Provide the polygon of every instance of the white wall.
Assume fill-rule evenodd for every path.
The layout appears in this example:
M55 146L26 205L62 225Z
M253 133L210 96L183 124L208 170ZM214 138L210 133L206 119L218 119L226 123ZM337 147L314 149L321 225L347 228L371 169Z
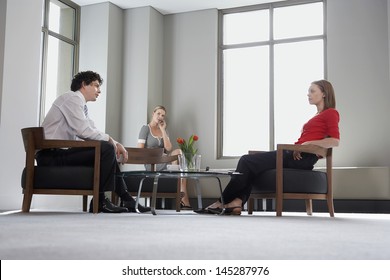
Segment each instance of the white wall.
M0 38L0 43L4 52L4 56L0 62L3 68L3 72L0 78L2 86L1 90L0 143L1 166L0 171L0 209L17 209L21 207L22 192L20 182L20 177L25 161L25 156L20 129L29 126L38 126L40 60L42 0L1 0L0 8L6 7L6 16L0 20L0 28L5 30Z

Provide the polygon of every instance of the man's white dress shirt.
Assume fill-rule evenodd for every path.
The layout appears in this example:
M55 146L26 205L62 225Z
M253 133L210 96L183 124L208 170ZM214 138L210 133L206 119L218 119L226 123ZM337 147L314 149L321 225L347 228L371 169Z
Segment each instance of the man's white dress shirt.
M86 102L84 97L80 91L75 91L77 92L70 91L58 97L53 104L46 116L42 124L43 125L46 139L78 140L82 139L87 140L100 140L109 141L109 135L100 131L96 128L94 122L89 117L85 116L84 109Z

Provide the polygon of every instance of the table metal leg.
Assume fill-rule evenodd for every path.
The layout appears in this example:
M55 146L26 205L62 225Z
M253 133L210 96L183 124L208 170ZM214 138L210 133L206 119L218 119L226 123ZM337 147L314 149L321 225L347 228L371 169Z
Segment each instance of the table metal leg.
M201 190L199 182L199 179L197 178L195 178L196 182L197 199L198 201L198 209L202 209L202 199Z
M153 215L157 215L156 210L157 191L158 187L158 180L160 176L165 176L164 173L158 174L160 173L154 174L154 172L151 176L147 176L141 179L137 195L136 203L135 207L137 212L139 213L138 207L140 198L142 192L142 188L144 180L149 177L154 179L153 184L152 197L150 203L151 211ZM183 178L196 180L196 188L198 204L198 208L202 210L202 200L201 189L198 175L185 176L179 175L177 177L179 182ZM213 177L217 180L220 192L220 196L221 204L224 205L222 185L220 178L216 175L212 174L208 174L207 177ZM221 216L226 212L224 206L220 214ZM180 189L178 182L177 192L178 196ZM178 199L176 203L177 204L181 202ZM177 210L179 205L176 205ZM207 176L199 176L201 177L205 177ZM168 177L174 177L172 176L167 176ZM224 173L220 175L225 175Z
M143 183L146 177L145 177L140 180L140 181L137 195L135 207L135 211L138 213L140 213L138 209L139 201L142 189Z
M151 211L153 215L157 215L156 212L156 201L157 193L158 183L159 175L158 175L156 176L155 177L153 183L152 201L151 204Z
M219 177L214 177L218 180L220 192L221 196L220 196L222 207L223 205L223 208L220 214L218 215L223 215L225 211L224 202L222 194L223 193L222 188L222 186L221 181Z

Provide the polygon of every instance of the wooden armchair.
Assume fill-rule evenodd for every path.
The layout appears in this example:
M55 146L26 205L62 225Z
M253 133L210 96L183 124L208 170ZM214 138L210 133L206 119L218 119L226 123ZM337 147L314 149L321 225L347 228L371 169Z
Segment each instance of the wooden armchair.
M333 195L332 184L332 148L327 149L314 145L305 145L277 144L277 156L276 169L265 172L255 179L252 187L252 192L248 201L248 214L252 214L254 199L263 199L274 198L276 201L276 216L282 216L283 204L283 199L303 199L306 203L306 211L308 215L312 215L312 200L314 199L327 201L328 210L331 217L334 217ZM283 150L297 151L315 154L326 159L326 172L311 170L288 169L283 167ZM259 151L249 151L249 153L255 153Z
M171 163L178 160L177 155L171 156L164 155L164 148L144 148L126 147L128 154L128 159L126 164L151 164L151 171L156 171L156 165L163 163ZM171 198L175 199L176 211L180 212L180 180L172 178L164 178L160 180L159 187L159 191L157 194L157 198ZM139 196L149 198L153 197L152 194L153 178L141 178L138 176L125 176L124 179L127 185L129 193L134 196L138 195L139 187L142 191Z
M87 211L87 201L88 195L93 195L93 213L98 213L99 191L100 167L100 141L80 141L58 140L45 140L43 127L30 127L21 129L26 155L25 167L22 174L23 201L22 208L22 212L29 212L31 205L33 194L58 195L79 195L83 196L83 211ZM36 152L42 149L73 148L74 147L91 147L95 149L95 159L93 167L79 166L35 166L35 156Z

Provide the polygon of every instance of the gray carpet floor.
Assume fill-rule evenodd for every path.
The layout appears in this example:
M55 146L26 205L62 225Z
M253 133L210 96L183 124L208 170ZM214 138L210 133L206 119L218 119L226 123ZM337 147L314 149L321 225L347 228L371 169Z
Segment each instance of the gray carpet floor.
M313 217L302 213L284 213L282 217L276 217L274 212L257 212L253 215L229 216L199 215L189 211L176 212L172 210L159 210L158 215L129 213L113 214L93 214L78 212L52 212L35 210L29 213L22 213L18 211L0 213L0 260L48 260L52 259L63 260L159 260L167 259L176 260L200 260L204 259L219 260L390 260L390 214L348 214L336 213L335 219L324 213L314 213Z

